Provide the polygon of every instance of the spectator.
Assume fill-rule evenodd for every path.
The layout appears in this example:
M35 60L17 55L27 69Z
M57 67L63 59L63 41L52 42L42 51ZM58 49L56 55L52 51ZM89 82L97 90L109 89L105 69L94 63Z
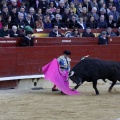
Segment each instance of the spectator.
M8 27L8 23L3 23L3 27L4 28L0 29L0 37L10 38L8 37L10 37L9 34Z
M19 13L18 16L19 17L15 19L14 24L15 25L19 28L22 29L25 27L24 18L24 17L23 13Z
M29 12L31 16L32 19L31 19L33 23L37 20L37 16L35 12L35 10L32 6L29 10Z
M13 24L12 25L11 16L9 14L7 22L8 24L8 29L11 29Z
M57 24L59 29L63 29L63 30L68 28L66 27L65 26L62 22L62 20L60 20L60 15L58 14L56 14L55 18L52 19L51 24L52 22L52 27L54 27L54 24Z
M11 0L11 3L8 7L10 12L14 6L15 7L16 7L18 13L19 9L19 8L17 4L17 0Z
M18 13L23 13L24 17L24 20L26 18L27 14L25 11L25 7L23 6L19 9L21 10L17 13L20 14Z
M117 22L120 16L118 12L116 11L116 7L114 6L113 5L112 10L113 11L109 12L109 15L113 15L113 19L116 23Z
M23 39L21 43L21 46L34 46L34 38L32 36L33 32L29 31L28 32L27 30L26 35Z
M109 7L107 9L107 14L109 14L112 10L113 5L111 4L109 4Z
M55 10L55 12L51 13L55 16L57 15L55 14L60 14L60 10L60 8L58 6ZM62 20L62 16L60 15L61 16L60 20L61 18Z
M101 32L103 33L98 37L98 44L101 45L107 45L108 43L108 39L106 31Z
M49 37L63 37L65 36L61 34L58 30L58 25L55 24L53 30L49 33Z
M73 10L70 10L70 21L73 15L75 16L77 21L78 21L79 18L77 14L75 14Z
M74 12L76 15L76 8L74 2L71 2L70 5L70 10Z
M91 11L92 9L91 5L90 0L83 0L82 8L83 7L85 7L87 12Z
M27 17L24 19L25 26L31 26L29 27L35 28L35 25L31 19L31 15L29 13L25 16Z
M86 24L83 22L83 18L81 16L78 21L79 27L81 29L85 29L86 28Z
M82 4L83 3L79 2L76 10L76 13L79 17L82 12Z
M83 30L82 37L95 37L95 36L92 32L90 28L86 28L86 30L84 32Z
M11 10L10 14L12 23L14 23L15 19L18 18L18 15L16 7L13 7Z
M59 2L60 14L63 14L65 8L65 4L64 0L60 0Z
M42 20L43 20L42 16L38 17L36 22L35 23L36 29L44 29L44 24Z
M92 0L91 3L91 7L93 8L94 7L98 9L98 5L97 0Z
M49 4L51 12L51 13L55 12L56 8L55 8L53 0L52 2L51 0Z
M82 17L84 22L86 22L89 18L89 14L87 12L87 8L85 7L83 7L82 12L79 17Z
M54 16L51 11L50 7L49 6L46 10L46 12L42 15L44 16L49 15L51 20L55 17Z
M100 19L97 23L97 28L107 28L107 23L103 14L102 16L101 14Z
M43 0L39 1L39 3L38 8L42 9L42 14L45 14L46 10L49 6L48 2L46 0Z
M40 8L39 7L36 14L38 18L39 17L42 16L42 9Z
M1 12L4 22L7 22L9 16L8 7L7 6L3 6L2 13Z
M104 15L104 19L107 21L108 20L108 16L106 10L107 9L101 8L99 14L99 16Z
M65 8L63 13L62 16L62 21L67 28L69 27L69 23L70 17L69 12L69 8Z
M13 25L11 30L9 31L10 37L20 37L20 33L16 26L14 25Z
M112 28L110 27L108 27L106 33L107 31L107 36L110 37L116 36L116 35L113 31L112 33Z
M69 29L72 29L76 27L78 28L82 28L82 27L77 21L75 16L73 15L71 18L70 22L69 23Z
M0 29L2 29L2 15L0 15Z
M119 27L116 33L117 36L120 36L120 27Z
M74 28L72 32L67 36L70 37L80 37L80 33L78 29L79 28Z
M51 19L50 21L50 16L48 15L46 15L44 19L44 23L43 21L44 25L44 29L51 29L52 28Z
M115 21L113 19L113 15L109 15L109 18L107 22L108 27L115 28L117 27L117 25Z
M91 16L87 23L86 22L86 27L90 27L92 29L96 29L97 27L97 23L94 17L95 16Z
M97 8L95 7L93 7L91 13L90 12L89 16L94 16L95 21L96 20L99 20L99 15L97 13Z

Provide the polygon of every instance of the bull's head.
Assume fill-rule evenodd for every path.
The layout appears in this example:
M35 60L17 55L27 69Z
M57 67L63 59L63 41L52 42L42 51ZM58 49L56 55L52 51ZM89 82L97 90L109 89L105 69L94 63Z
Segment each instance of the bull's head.
M74 83L78 84L76 85L81 85L82 83L82 78L78 76L77 77L77 73L76 75L74 71L70 71L69 76L69 77L73 82Z

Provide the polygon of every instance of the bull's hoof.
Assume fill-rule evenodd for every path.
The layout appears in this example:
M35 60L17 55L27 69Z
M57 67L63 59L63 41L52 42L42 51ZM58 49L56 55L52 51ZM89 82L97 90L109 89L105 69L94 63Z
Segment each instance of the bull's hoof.
M98 93L95 94L98 95L99 95L99 91Z
M108 92L111 93L111 89L109 89Z

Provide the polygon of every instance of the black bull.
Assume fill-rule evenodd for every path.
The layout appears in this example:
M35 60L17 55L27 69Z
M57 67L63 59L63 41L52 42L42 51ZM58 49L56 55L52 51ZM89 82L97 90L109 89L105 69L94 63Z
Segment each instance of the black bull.
M77 84L74 88L75 89L77 89L84 81L91 82L93 83L93 87L95 90L96 94L99 94L99 92L97 88L97 80L99 79L103 79L104 82L106 78L107 79L108 79L113 82L112 83L110 87L109 88L109 92L110 92L115 84L116 84L117 80L119 80L120 82L120 62L106 61L98 59L88 58L86 58L82 60L74 66L71 70L69 74L69 77L73 82Z

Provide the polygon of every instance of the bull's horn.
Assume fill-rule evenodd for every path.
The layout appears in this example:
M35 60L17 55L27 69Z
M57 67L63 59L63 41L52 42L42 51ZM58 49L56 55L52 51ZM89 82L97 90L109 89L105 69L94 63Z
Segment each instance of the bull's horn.
M73 76L74 75L74 71L71 71L69 76Z

